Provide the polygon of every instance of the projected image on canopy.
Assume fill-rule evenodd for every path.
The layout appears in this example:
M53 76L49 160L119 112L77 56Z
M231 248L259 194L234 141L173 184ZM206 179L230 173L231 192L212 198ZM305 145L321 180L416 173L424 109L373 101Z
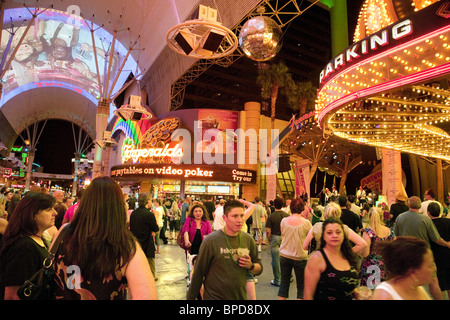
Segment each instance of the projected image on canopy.
M94 48L90 28L82 18L62 12L49 9L40 13L32 23L3 78L3 103L20 92L36 87L49 86L60 86L63 82L77 91L82 90L96 99L100 99L99 79L103 85L107 78L109 59L109 52L111 48L112 36L104 30L95 26L94 38L96 57L94 52ZM5 13L0 50L2 58L1 67L3 69L27 28L32 16L28 10L20 8L8 10ZM114 49L114 54L110 68L109 87L125 57L127 51L117 40ZM120 88L131 71L135 72L136 64L130 56L116 85Z

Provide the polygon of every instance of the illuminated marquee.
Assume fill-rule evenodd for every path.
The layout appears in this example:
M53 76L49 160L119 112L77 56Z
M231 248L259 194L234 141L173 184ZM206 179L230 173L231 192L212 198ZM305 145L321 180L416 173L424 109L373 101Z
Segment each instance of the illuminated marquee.
M345 52L340 54L325 67L320 74L320 83L324 83L325 79L337 70L343 67L351 62L355 62L363 56L378 50L379 52L382 47L387 46L390 42L389 33L391 36L392 40L397 41L410 34L413 32L413 26L411 20L408 19L393 25L390 30L386 29L378 33L371 36L367 39L362 40L349 48Z
M447 18L439 13L439 3L435 4L416 13L413 18L405 19L383 29L351 46L328 64L322 72L320 77L321 85L318 95L318 102L316 106L318 124L322 126L322 122L330 112L334 112L347 103L401 86L439 76L448 72L446 66L449 61L447 55L449 46L450 26ZM448 2L444 2L442 6L449 6ZM383 34L391 36L386 38Z
M450 91L439 81L450 73L450 0L437 2L361 40L331 62L323 71L316 107L316 119L318 124L324 131L349 141L409 153L446 160L450 159L450 152L447 147L450 142L450 135L438 125L449 123L448 102ZM371 48L371 43L378 45Z

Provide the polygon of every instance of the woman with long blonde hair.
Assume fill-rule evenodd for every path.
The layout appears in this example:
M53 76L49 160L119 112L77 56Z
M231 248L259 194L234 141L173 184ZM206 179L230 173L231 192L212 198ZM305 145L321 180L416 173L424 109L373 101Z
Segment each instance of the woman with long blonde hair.
M310 244L315 242L314 249L309 251L314 251L315 249L320 247L320 241L322 234L322 226L323 222L316 222L310 230L303 244L303 249L306 250L309 248ZM352 249L354 253L362 251L368 244L356 233L350 228L346 225L344 225L344 230L349 240L355 244L355 245ZM342 212L340 207L336 202L331 202L324 208L324 219L333 218L340 220L340 217Z
M386 281L386 272L382 257L376 244L381 241L394 240L394 232L390 228L386 227L383 221L383 213L380 207L372 207L368 213L368 227L362 230L363 238L368 245L361 253L365 257L362 261L361 266L361 286L366 286L373 290L381 281Z

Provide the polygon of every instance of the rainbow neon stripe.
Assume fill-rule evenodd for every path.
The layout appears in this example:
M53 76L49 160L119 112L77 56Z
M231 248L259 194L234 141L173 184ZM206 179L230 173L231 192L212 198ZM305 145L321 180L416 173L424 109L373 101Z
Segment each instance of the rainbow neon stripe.
M140 126L139 124L143 121L140 121L136 123L134 123L130 120L124 121L122 118L118 117L115 122L112 131L112 136L116 131L120 130L123 131L126 136L127 137L133 140L136 147L138 145L142 137L142 134L146 131L142 131Z

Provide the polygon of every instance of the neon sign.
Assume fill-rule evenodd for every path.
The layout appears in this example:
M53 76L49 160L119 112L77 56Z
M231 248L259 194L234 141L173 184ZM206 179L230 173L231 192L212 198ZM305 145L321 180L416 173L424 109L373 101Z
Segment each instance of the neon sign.
M389 39L388 30L384 29L379 34L375 34L366 39L362 40L350 47L343 53L340 54L329 63L327 65L320 74L320 83L323 83L327 77L337 70L343 67L347 64L359 59L363 56L380 49L388 45L389 43ZM412 21L408 19L393 25L391 29L391 36L393 40L399 40L408 35L412 34L413 30Z
M130 159L131 159L135 162L142 158L159 157L168 157L172 158L177 157L183 157L183 152L181 148L180 148L178 144L173 147L169 147L169 144L165 145L164 148L150 148L138 149L133 145L124 144L122 150L122 162L124 163Z
M2 176L6 178L10 178L11 177L13 173L11 168L7 168L3 167L2 169L1 167L1 172Z
M174 130L178 128L180 124L180 120L176 118L165 118L150 126L142 135L137 144L133 137L128 137L124 140L122 148L122 163L126 163L131 160L135 163L140 162L144 163L153 162L162 162L167 163L172 162L183 157L183 151L179 142L171 142L171 135ZM140 132L148 124L148 120L142 120L136 126L140 126Z

